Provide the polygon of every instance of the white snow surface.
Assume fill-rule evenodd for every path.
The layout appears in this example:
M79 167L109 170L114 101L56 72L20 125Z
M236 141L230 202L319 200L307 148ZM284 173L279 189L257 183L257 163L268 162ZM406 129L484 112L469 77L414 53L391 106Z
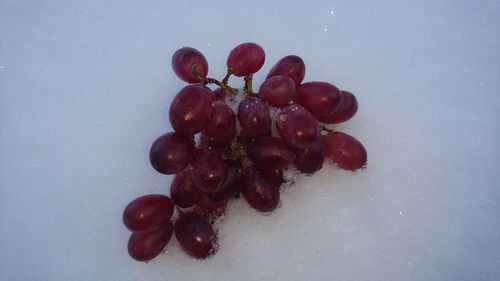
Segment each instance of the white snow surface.
M0 281L114 280L448 280L499 280L500 268L500 2L492 0L392 1L116 1L44 1L2 0L0 10ZM296 186L282 194L282 206L270 215L259 215L243 199L231 204L219 228L220 248L216 256L199 262L184 255L174 238L165 254L148 263L134 262L125 251L129 234L120 221L124 206L134 198L147 193L167 193L172 177L156 173L149 165L148 152L152 140L171 129L167 116L169 102L184 85L171 70L170 57L177 48L190 45L204 53L210 64L210 76L223 78L227 54L237 44L249 41L259 43L266 51L266 64L255 77L256 89L274 63L287 54L301 55L307 66L306 81L328 81L357 95L360 110L353 119L335 128L358 138L369 151L368 169L354 174L326 166L312 177L297 177ZM240 88L244 81L231 78L231 84Z

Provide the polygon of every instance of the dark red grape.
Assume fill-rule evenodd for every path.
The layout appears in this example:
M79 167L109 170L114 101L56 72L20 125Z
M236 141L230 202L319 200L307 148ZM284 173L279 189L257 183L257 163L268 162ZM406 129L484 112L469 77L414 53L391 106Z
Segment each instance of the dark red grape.
M183 251L193 258L200 259L206 258L216 252L216 242L217 240L216 235L211 225L203 216L193 213L184 213L179 216L175 223L175 235Z
M195 204L193 208L193 212L206 217L209 221L209 222L213 222L217 217L224 215L227 206L227 202L217 202L213 200L207 195L202 195Z
M266 80L274 76L279 75L283 75L289 77L294 80L296 87L299 87L304 78L305 74L305 65L302 59L295 55L290 55L283 58L275 64L267 76Z
M262 84L259 90L259 98L267 102L271 105L275 107L281 107L286 105L290 103L293 95L295 91L295 85L294 81L290 78L286 76L281 75L277 75L269 78Z
M207 193L211 193L215 191L222 183L226 176L226 170L227 168L223 159L218 155L205 149L198 149L192 162L190 166L190 174L192 181L197 188L202 192Z
M192 182L188 169L186 169L175 175L172 181L170 190L170 194L173 201L176 205L182 208L187 208L195 204L195 203L201 195L200 191L196 188Z
M195 70L197 70L199 75L203 78L207 77L208 69L208 64L205 58L202 53L195 49L190 47L183 47L175 52L172 58L171 64L174 71L177 76L184 81L190 83L197 83L201 81L195 74Z
M255 97L247 97L240 102L238 109L238 120L241 126L242 130L240 134L242 138L246 139L250 139L259 136L265 135L269 133L271 128L271 118L268 106L260 99Z
M173 232L173 222L169 220L162 228L155 230L147 232L138 232L132 233L129 239L128 246L128 250L129 254L133 259L146 262L151 260L160 254L166 246L170 240Z
M325 159L324 142L324 137L319 133L316 139L311 146L303 149L299 149L295 150L296 156L294 164L298 170L304 173L312 174L321 169L323 165Z
M163 135L154 141L150 149L150 153L149 155L152 166L159 172L165 174L174 174L181 171L190 163L193 158L195 150L194 141L187 136L171 132Z
M194 134L201 131L210 117L212 112L210 92L207 88L200 85L188 85L181 90L174 98L170 106L169 117L172 127L176 132L184 134Z
M220 155L226 155L230 154L231 150L231 148L230 146L224 147L218 147L212 146L208 143L208 139L206 136L202 135L200 135L198 146L198 148L203 149L205 149Z
M249 205L253 208L261 212L269 212L275 209L279 204L279 187L275 183L264 178L253 168L249 167L243 171L243 180L244 184L243 186L242 193Z
M285 181L283 175L282 171L281 171L277 169L266 169L262 167L256 167L256 168L259 172L260 176L264 179L271 182L271 183L279 189Z
M247 152L250 157L257 167L262 167L266 169L273 169L283 170L290 166L293 162L295 158L294 152L290 149L287 146L281 139L273 137L261 137L252 141L247 149Z
M305 83L298 87L294 97L294 101L302 105L307 109L314 115L317 116L330 114L339 108L342 99L342 95L339 89L333 85L325 82L313 82Z
M239 192L241 184L241 173L239 164L236 161L226 160L226 164L228 168L227 171L227 175L224 181L217 190L209 195L210 199L215 202L226 202L231 199Z
M342 100L339 108L332 113L327 115L319 116L316 117L318 121L328 124L332 124L344 122L348 120L353 117L357 113L358 105L356 97L352 93L345 91L341 91L342 95Z
M263 66L265 59L265 53L263 49L258 45L254 43L243 43L234 48L230 53L227 60L227 67L232 69L234 75L240 77L252 74L256 72Z
M278 132L285 143L291 147L301 149L310 146L315 140L319 130L317 122L313 115L303 107L297 104L291 104L281 109L281 110L276 117L276 125Z
M359 141L353 137L344 133L338 132L329 132L325 137L325 154L327 158L331 161L336 164L342 169L354 171L358 169L362 168L366 166L367 158L367 152L363 145Z
M231 108L223 102L218 101L212 103L213 111L212 109L212 114L202 131L202 133L206 138L208 144L215 147L225 147L231 144L232 141L236 134L236 117L233 112Z
M166 196L158 194L151 194L139 197L129 203L124 210L123 215L123 221L126 227L133 232L141 232L155 230L165 225L173 214L174 208L173 210L174 205L170 198Z

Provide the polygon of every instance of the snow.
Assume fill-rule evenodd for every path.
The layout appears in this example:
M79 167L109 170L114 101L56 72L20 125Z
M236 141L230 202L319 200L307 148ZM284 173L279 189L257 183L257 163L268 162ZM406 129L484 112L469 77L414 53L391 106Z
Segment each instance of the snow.
M499 1L318 1L313 3L306 1L177 1L19 1L0 1L0 249L0 280L341 280L496 280L500 274L500 16ZM357 95L359 107L357 116L335 128L357 137L369 151L368 169L354 174L326 166L312 177L297 177L295 187L282 194L282 206L268 217L256 213L242 199L231 205L219 228L220 248L216 256L201 262L186 257L174 241L163 256L148 264L135 262L127 256L126 245L129 234L120 221L123 207L135 197L149 193L167 193L172 177L157 174L149 165L147 154L152 140L171 129L167 119L168 104L183 84L169 67L170 56L179 46L194 46L206 55L212 77L224 77L226 56L236 44L248 41L259 43L267 52L266 64L255 77L256 89L274 63L287 54L299 54L307 64L306 80L328 81ZM230 79L232 86L243 87L243 79Z

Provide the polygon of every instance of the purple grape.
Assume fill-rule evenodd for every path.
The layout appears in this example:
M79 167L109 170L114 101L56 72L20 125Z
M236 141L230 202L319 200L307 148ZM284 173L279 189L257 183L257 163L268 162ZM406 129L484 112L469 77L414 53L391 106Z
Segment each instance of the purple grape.
M252 74L256 72L263 66L265 59L265 53L263 49L258 45L254 43L243 43L234 48L230 53L227 60L227 67L232 70L234 75L240 77Z
M202 133L206 138L208 144L215 147L225 147L231 144L232 141L236 134L236 118L232 110L229 106L222 102L218 101L212 103L213 111L212 109L212 114L202 131Z
M294 97L294 101L302 105L307 109L314 115L317 116L330 114L339 108L342 99L342 95L339 89L333 85L325 82L310 82L302 84L300 87L298 87Z
M175 235L183 251L193 258L200 259L206 258L216 252L216 242L217 240L216 235L211 225L203 216L193 213L182 213L175 222Z
M291 104L281 109L276 118L276 125L278 132L285 143L290 147L302 149L308 147L314 142L319 131L319 128L316 120L312 114L303 107L297 104Z
M325 140L325 154L327 158L338 166L339 168L352 171L362 168L366 166L367 158L367 152L363 145L359 141L353 137L344 133L340 132L331 132L326 135Z
M251 142L247 150L247 152L257 167L261 167L265 169L273 169L283 170L290 166L293 162L295 158L294 152L290 149L287 146L281 139L273 137L261 137Z
M200 85L188 85L181 90L174 98L170 106L169 117L172 127L176 132L184 134L194 134L201 131L211 116L212 110L210 92L207 88Z
M275 107L280 107L284 106L288 104L292 101L292 97L295 91L295 85L294 81L290 78L286 76L281 75L277 75L269 78L262 84L259 90L259 97L263 100L267 102L271 105Z
M279 187L275 183L264 178L253 168L249 167L243 171L243 180L244 184L243 186L242 193L249 205L253 208L261 212L269 212L275 209L279 204Z
M226 164L228 168L227 171L227 175L224 181L217 190L209 195L210 199L215 202L226 202L231 199L239 192L241 183L241 174L240 167L236 161L226 160Z
M190 173L191 179L194 184L201 192L206 193L211 193L217 190L226 177L226 168L225 161L217 154L204 149L198 149L192 162L190 166Z
M200 191L196 188L192 182L188 169L186 169L175 175L172 181L170 191L170 195L172 199L176 205L182 208L186 208L190 207L195 204L195 203L201 195Z
M149 261L161 254L163 250L166 246L170 240L173 232L173 225L172 221L168 220L166 224L162 228L155 230L147 232L136 232L132 233L129 239L128 246L128 251L130 256L134 259L138 261Z
M321 116L316 116L317 120L323 123L328 124L332 124L344 122L352 118L356 114L358 107L357 99L352 93L345 91L341 91L342 95L342 100L339 108L332 113L327 115Z
M175 52L172 58L171 64L174 71L177 76L184 81L190 83L196 83L200 82L200 78L195 75L195 70L196 68L200 76L204 78L207 76L208 70L208 65L207 61L203 55L197 50L193 48L189 47L183 47Z
M187 136L171 132L161 136L153 142L149 152L150 161L154 169L163 174L174 174L181 171L190 163L193 158L195 150L194 141Z
M238 120L241 126L242 130L240 134L242 138L246 139L250 139L258 136L262 136L268 134L271 128L271 118L268 106L260 99L255 97L248 97L240 102L238 109Z
M294 55L290 55L283 58L275 64L267 76L266 80L274 76L279 75L283 75L289 77L294 80L296 87L299 87L304 78L305 74L305 65L303 61L300 57Z
M220 216L224 215L227 206L227 202L217 202L211 199L208 195L204 194L200 196L200 197L193 207L193 212L194 212L207 218L210 223L214 222L216 218L220 217Z
M223 100L226 94L226 91L222 90L221 88L217 88L217 89L211 91L210 95L213 101Z
M296 156L294 164L298 170L304 173L310 174L314 173L322 168L325 157L324 140L322 135L319 133L316 139L311 146L303 149L295 149Z
M156 194L152 194L139 197L129 203L124 210L123 215L123 221L125 225L130 231L137 232L143 232L157 229L165 225L173 214L173 204L170 198L164 195Z

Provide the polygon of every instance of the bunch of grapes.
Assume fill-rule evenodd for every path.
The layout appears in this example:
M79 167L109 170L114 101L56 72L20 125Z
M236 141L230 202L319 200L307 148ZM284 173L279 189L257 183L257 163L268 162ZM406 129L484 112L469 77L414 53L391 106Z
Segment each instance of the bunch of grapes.
M204 56L196 49L185 47L175 51L172 60L172 67L178 77L189 84L179 91L171 103L169 111L169 119L174 132L166 133L155 140L150 149L150 160L154 169L163 174L175 174L170 187L170 197L157 194L145 195L134 200L124 209L123 218L125 226L133 232L129 239L128 250L132 258L141 261L148 261L159 255L165 248L174 233L183 251L193 258L203 259L217 252L217 238L213 222L225 212L228 201L244 197L250 206L260 212L269 213L279 206L281 188L286 182L282 172L290 168L310 175L321 169L325 160L335 164L340 168L352 171L365 167L367 159L367 152L361 143L352 136L326 128L323 124L333 124L343 122L354 116L358 107L356 98L352 93L340 90L332 84L324 82L312 82L302 83L305 73L305 64L299 56L291 55L282 58L271 70L257 92L252 90L252 75L264 66L265 51L256 43L244 43L233 49L227 59L228 72L221 81L207 77L208 65ZM245 82L244 89L232 88L228 83L231 76L243 77ZM208 88L209 83L218 86L214 91Z

